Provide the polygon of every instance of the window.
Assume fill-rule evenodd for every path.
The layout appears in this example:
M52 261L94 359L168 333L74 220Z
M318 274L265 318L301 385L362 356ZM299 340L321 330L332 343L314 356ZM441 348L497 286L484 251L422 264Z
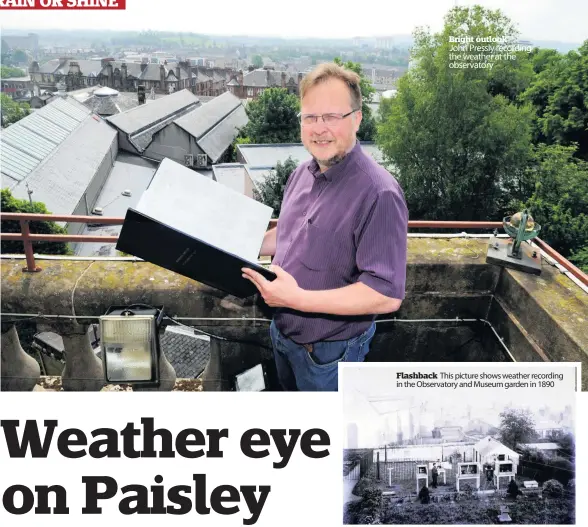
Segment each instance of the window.
M254 92L253 88L247 88L247 96L249 97L253 97L254 93Z
M505 456L506 455L502 454L498 456L498 460L501 461L505 461Z

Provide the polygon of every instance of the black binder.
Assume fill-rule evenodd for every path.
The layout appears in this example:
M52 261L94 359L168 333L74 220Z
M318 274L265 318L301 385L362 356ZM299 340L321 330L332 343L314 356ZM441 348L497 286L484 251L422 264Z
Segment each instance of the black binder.
M258 292L253 283L242 277L241 268L246 267L255 270L271 281L276 278L276 274L261 266L218 248L150 217L129 207L117 244L116 249L233 295L242 298L250 296Z

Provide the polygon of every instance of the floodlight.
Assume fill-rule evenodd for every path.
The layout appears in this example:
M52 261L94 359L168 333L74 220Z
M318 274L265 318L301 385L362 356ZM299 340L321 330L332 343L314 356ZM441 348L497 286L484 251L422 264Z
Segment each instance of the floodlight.
M159 386L159 368L160 354L159 329L163 315L163 308L156 308L133 305L128 307L114 306L110 308L105 315L100 317L101 342L105 381L110 384L130 384L148 387Z

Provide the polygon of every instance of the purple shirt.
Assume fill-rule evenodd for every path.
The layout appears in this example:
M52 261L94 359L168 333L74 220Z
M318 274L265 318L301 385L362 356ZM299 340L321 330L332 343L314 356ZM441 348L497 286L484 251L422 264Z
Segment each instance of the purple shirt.
M294 276L301 288L309 290L326 290L340 288L357 282L361 282L387 297L403 299L405 295L408 213L403 193L394 177L365 153L358 142L343 160L322 174L315 160L303 163L291 174L286 186L277 229L277 247L273 262ZM277 310L274 318L277 328L287 337L301 344L348 339L363 333L375 319L375 315L357 316L342 316L308 313L282 308Z

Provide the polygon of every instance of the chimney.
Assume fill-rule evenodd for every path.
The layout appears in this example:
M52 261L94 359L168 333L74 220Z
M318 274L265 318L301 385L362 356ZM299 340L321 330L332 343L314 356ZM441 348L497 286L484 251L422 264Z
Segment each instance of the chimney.
M79 63L75 61L71 61L69 64L69 69L68 73L75 74L79 74L80 72L80 70Z
M266 70L266 85L267 87L271 86L271 80L270 71L268 70Z
M162 64L160 66L160 87L161 91L165 91L165 86L166 70L165 66Z
M113 68L112 63L109 62L106 67L107 70L108 86L112 88L114 87L114 83Z
M108 64L114 60L113 58L105 58L101 59L101 68L103 68L108 65Z
M182 89L181 74L181 69L179 63L176 67L176 71L175 71L177 79L178 79L177 89L179 90Z
M281 84L282 88L286 88L286 72L282 72L281 75Z
M123 92L127 90L127 67L126 63L123 62L121 66L121 78Z
M139 106L140 105L145 104L146 94L144 85L139 85L137 89L138 99Z

